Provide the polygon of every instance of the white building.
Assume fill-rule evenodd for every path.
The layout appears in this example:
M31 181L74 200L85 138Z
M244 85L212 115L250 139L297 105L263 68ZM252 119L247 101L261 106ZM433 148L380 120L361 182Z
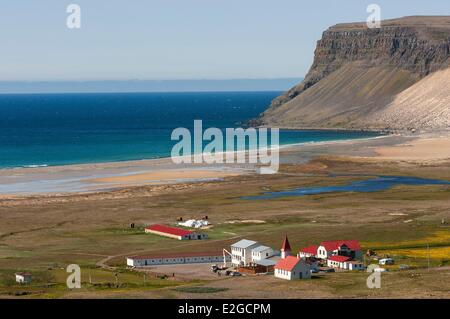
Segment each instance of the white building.
M16 282L21 283L31 283L32 279L32 275L28 273L20 272L19 273L15 273Z
M252 250L252 260L253 262L260 261L264 259L270 258L270 257L274 256L274 251L271 247L260 245L262 246L258 246L253 249Z
M236 243L231 245L231 263L236 266L248 266L252 261L252 253L253 249L257 247L262 245L254 241L243 239Z
M345 269L345 265L344 267L345 262L346 262L350 261L350 257L342 256L330 256L327 260L327 266L329 267Z
M274 275L275 277L287 280L306 279L311 278L311 272L310 265L306 263L303 259L291 256L287 256L287 257L278 261L274 268Z
M356 259L361 260L362 256L361 248L359 242L355 240L339 240L335 241L325 241L321 243L317 249L317 257L321 259L327 259L332 256L336 256L337 255L350 257L350 259Z
M344 263L344 265L345 269L350 270L365 270L366 268L364 264L362 262L358 261L348 261Z
M184 227L195 228L201 228L209 225L210 224L208 220L203 219L199 220L192 219L182 222L178 222L177 224Z
M358 261L351 260L351 258L350 257L342 256L331 256L327 261L327 266L330 267L342 269L347 270L364 270L365 268L364 264L362 262Z
M318 252L318 246L314 245L310 245L310 246L302 248L299 250L298 257L301 258L316 257Z
M140 267L161 265L170 264L184 264L207 263L220 263L224 262L224 257L227 262L231 260L230 256L224 256L223 253L217 252L213 253L204 252L200 253L191 253L169 254L152 255L144 256L137 256L127 257L127 266L134 267Z

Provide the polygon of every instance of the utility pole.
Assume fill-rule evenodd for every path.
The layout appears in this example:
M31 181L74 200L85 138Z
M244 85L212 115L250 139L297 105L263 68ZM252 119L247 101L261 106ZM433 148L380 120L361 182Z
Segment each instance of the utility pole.
M428 271L430 271L430 256L429 243L427 243L427 255L428 267Z

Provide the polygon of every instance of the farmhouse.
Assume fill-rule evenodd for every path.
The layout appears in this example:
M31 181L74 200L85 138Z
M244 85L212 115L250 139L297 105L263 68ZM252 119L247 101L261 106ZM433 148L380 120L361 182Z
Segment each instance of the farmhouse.
M160 254L139 256L135 256L127 257L127 266L134 267L141 267L158 265L171 264L184 264L207 263L214 263L223 262L225 257L225 261L230 261L231 258L229 256L225 256L220 252L202 252L200 253L191 253L169 254Z
M317 255L318 246L314 245L310 245L310 246L303 248L300 249L298 255L299 258L316 257Z
M203 233L196 232L183 229L159 224L155 224L145 228L145 233L150 233L162 236L176 239L181 240L197 240L206 239L207 235Z
M238 242L231 245L231 263L236 266L249 266L252 261L252 253L253 249L262 245L257 242L245 239L243 239Z
M350 257L343 256L339 256L335 255L337 256L331 256L327 261L327 266L330 267L343 269L348 270L364 270L365 268L364 264L362 262L358 261L351 260Z
M350 259L361 259L362 255L361 248L359 242L355 240L337 240L335 241L325 241L321 243L317 249L317 253L316 257L322 259L328 259L332 256L343 256L350 257Z
M15 273L16 282L21 283L31 283L32 279L32 275L28 273L20 272L19 273Z
M274 274L275 277L287 280L306 279L311 278L311 272L310 265L306 263L303 259L291 256L287 256L287 257L278 261L274 268L275 269Z
M327 266L329 267L345 269L344 264L346 262L350 260L350 257L342 256L334 255L336 256L330 256L327 260Z

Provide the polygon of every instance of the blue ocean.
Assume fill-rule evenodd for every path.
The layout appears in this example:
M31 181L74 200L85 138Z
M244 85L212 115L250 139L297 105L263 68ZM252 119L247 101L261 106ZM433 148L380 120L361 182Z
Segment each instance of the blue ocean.
M229 127L240 127L243 122L255 117L266 109L272 100L282 92L221 92L219 93L138 93L42 94L10 94L0 95L0 168L46 166L147 159L170 156L171 148L177 142L171 140L172 130L178 127L192 128L196 119L203 119L203 127L217 127L223 129ZM286 131L280 131L280 145L290 144L364 138L379 135L376 133L305 130L299 131Z

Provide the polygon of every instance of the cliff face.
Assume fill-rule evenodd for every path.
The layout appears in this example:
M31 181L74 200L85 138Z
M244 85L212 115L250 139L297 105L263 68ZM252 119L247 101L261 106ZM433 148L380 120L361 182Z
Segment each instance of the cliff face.
M368 29L364 23L342 24L334 26L323 33L322 39L318 41L313 64L304 81L273 101L268 110L262 114L259 124L284 127L351 128L405 128L405 123L396 123L373 120L373 115L378 114L395 100L396 96L428 75L439 70L447 68L450 64L450 17L409 17L400 19L384 21L381 29ZM408 122L409 127L415 123Z

